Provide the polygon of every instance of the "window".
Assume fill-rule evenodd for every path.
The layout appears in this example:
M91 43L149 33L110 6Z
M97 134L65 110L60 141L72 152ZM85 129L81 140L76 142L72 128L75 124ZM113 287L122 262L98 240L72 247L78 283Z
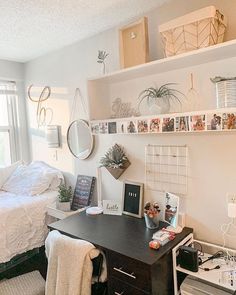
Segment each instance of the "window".
M16 96L16 86L15 82L0 81L0 168L10 164L17 159L17 151L16 147L17 137L17 119Z

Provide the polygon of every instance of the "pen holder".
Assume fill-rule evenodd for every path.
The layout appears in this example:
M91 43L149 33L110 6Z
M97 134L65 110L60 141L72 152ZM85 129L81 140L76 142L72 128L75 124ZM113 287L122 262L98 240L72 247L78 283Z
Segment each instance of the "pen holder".
M149 217L148 214L144 213L144 217L146 225L146 227L150 229L154 229L159 227L159 216L156 216L152 218Z

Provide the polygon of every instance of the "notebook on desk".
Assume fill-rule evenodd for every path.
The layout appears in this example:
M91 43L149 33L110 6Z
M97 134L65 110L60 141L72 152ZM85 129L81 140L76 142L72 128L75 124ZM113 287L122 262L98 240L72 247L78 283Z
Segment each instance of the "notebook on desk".
M72 203L71 209L74 210L80 210L78 211L85 209L90 205L92 196L93 194L95 183L96 178L94 177L82 175L78 175L76 184L73 198Z

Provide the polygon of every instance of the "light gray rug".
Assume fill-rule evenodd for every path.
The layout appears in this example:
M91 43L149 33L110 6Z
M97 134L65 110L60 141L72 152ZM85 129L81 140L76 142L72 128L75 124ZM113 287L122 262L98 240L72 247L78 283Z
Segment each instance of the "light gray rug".
M0 281L0 294L3 295L45 295L45 282L43 278L39 272L38 271L34 271L8 280Z

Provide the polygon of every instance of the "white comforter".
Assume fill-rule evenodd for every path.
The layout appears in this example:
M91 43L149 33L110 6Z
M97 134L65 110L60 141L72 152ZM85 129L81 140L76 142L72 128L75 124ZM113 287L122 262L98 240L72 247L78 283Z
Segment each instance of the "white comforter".
M46 206L56 201L57 191L50 191L46 192L41 195L31 196L16 195L11 193L0 191L0 263L6 262L16 255L20 254L37 247L43 246L48 232L46 222Z

